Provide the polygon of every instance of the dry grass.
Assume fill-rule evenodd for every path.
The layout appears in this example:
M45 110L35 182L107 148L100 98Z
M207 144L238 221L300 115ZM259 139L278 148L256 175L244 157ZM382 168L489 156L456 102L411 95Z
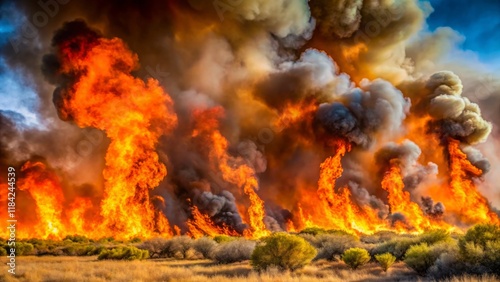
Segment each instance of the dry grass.
M258 273L252 270L248 262L235 263L226 265L219 265L207 260L189 261L179 261L163 259L140 261L97 261L95 257L19 257L17 263L16 276L7 273L7 267L0 275L0 281L27 281L31 282L44 281L69 281L73 282L82 281L159 281L228 282L246 281L253 282L261 282L274 281L278 282L340 281L427 281L418 277L402 263L396 263L390 270L385 274L377 264L371 263L355 271L350 270L345 264L338 262L319 261L294 273L283 273L272 269L262 273ZM469 277L460 277L448 281L453 282L496 281L491 277L485 277L481 279ZM6 263L4 258L1 263Z

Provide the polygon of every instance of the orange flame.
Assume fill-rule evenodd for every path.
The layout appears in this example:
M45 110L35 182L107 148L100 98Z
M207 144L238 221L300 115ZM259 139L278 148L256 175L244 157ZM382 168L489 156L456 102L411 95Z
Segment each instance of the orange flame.
M90 43L78 39L61 45L62 72L69 74L77 72L81 75L71 88L61 94L64 99L60 110L63 117L73 118L80 127L91 126L105 131L111 141L106 156L106 166L103 172L105 193L101 208L101 214L104 220L104 226L119 237L147 236L156 233L169 235L171 232L165 217L155 209L149 200L149 190L157 186L167 173L165 166L161 163L155 149L159 137L173 129L177 122L176 115L171 111L172 101L155 79L149 79L146 84L140 79L134 77L129 73L138 67L137 55L131 52L119 38L109 39L100 38Z
M53 174L47 172L44 164L40 162L26 162L21 169L26 175L19 183L18 189L22 191L27 191L34 200L36 204L36 212L38 223L29 230L22 228L18 237L27 237L26 235L33 237L61 239L64 235L64 226L61 217L63 206L64 196L59 185L59 179Z
M292 125L305 120L308 116L312 118L312 114L316 111L318 106L314 103L310 102L305 102L296 104L290 103L286 103L285 107L282 110L279 115L274 122L274 131L280 132L284 129L289 127Z
M470 176L477 177L481 176L483 172L469 161L466 154L460 148L460 141L449 138L448 143L449 163L450 175L450 188L452 195L446 208L456 213L464 220L469 223L475 223L488 222L500 224L499 218L491 209L486 198L480 194Z
M327 158L320 166L320 176L319 178L316 199L312 196L304 198L298 209L299 212L298 217L301 222L301 226L306 227L318 226L323 228L347 230L366 233L371 233L385 228L385 223L379 218L374 210L368 207L361 207L354 203L352 199L350 190L346 187L342 188L337 193L335 190L335 181L342 175L343 169L341 165L341 159L350 149L350 144L342 140L336 140L332 143L337 149L335 155ZM303 204L310 206L305 215L302 209ZM319 201L319 204L315 204Z
M92 201L88 198L78 198L69 206L68 217L74 234L87 234L89 229L95 229L89 226L91 223L86 221L86 212L92 208Z
M207 235L212 237L218 235L222 234L232 236L239 236L238 232L237 232L225 225L219 226L211 220L209 216L205 214L202 214L196 206L193 206L191 211L193 219L188 220L187 225L188 226L190 235L195 238L199 238Z
M192 136L197 136L202 133L206 135L207 141L210 147L209 158L214 168L220 170L223 180L233 184L242 189L244 193L248 198L250 202L247 212L244 212L244 208L238 207L240 214L244 217L246 216L251 229L245 231L245 236L250 237L260 237L268 235L270 231L267 231L263 220L265 215L264 202L260 198L256 192L258 188L258 181L252 168L246 164L240 159L230 157L227 152L228 142L218 129L218 119L223 113L223 109L218 107L204 111L198 111L194 113L196 125Z
M431 227L431 223L420 208L417 203L411 201L409 192L404 191L404 185L403 178L401 174L401 170L396 159L391 160L389 169L385 173L382 182L382 188L388 192L388 202L390 207L391 213L400 213L404 215L408 224L420 232Z

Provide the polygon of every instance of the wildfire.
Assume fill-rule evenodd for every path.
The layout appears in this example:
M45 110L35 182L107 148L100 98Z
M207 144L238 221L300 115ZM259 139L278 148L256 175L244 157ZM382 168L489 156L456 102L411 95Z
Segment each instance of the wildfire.
M39 222L29 230L22 228L20 236L24 236L26 232L33 237L61 239L64 235L64 227L61 216L62 214L64 197L57 178L57 176L46 171L46 166L40 162L27 162L22 166L21 170L26 176L19 183L18 189L22 191L27 191L36 203L36 215Z
M211 220L209 216L205 214L202 214L196 206L193 206L191 211L192 219L188 220L187 225L189 229L189 234L195 238L199 238L205 236L214 236L222 234L232 236L239 236L240 234L224 224L221 226L219 226Z
M353 202L350 190L346 186L338 190L340 191L335 191L335 181L342 175L343 169L341 163L341 159L350 149L350 144L342 140L335 140L332 145L336 148L336 153L332 156L328 157L320 166L320 175L316 195L316 199L306 198L299 206L297 218L299 218L303 227L308 227L317 226L330 229L353 230L357 232L368 233L372 233L386 228L384 223L377 215L375 211L368 207L361 207ZM311 207L304 212L302 209L303 204ZM319 199L319 205L311 206L310 203L317 203Z
M287 103L284 108L280 111L279 115L274 122L275 131L280 132L284 129L304 120L307 118L311 117L313 113L317 110L317 104L310 102L299 103L295 104L291 103Z
M59 103L59 114L64 119L72 119L80 127L93 127L103 130L111 140L105 159L106 163L104 171L104 197L99 208L103 221L97 230L93 230L95 235L105 236L111 233L115 237L151 236L155 234L170 235L171 231L165 216L154 208L149 198L149 190L155 188L166 175L166 168L159 160L155 147L160 136L171 131L176 124L176 115L171 111L172 101L153 78L145 82L129 74L138 66L137 55L131 52L120 39L106 39L88 35L75 37L58 44L61 61L60 74L77 77L72 84L61 90ZM49 179L44 189L35 187L41 182L27 180L22 183L21 188L29 191L37 203L41 222L47 225L46 233L60 235L61 225L59 220L62 203L64 199L59 187ZM71 222L76 231L85 231L84 215L86 209L91 203L87 200L77 200L69 214L73 215ZM29 162L25 167L31 167Z
M396 159L390 160L390 166L384 175L382 182L382 188L388 192L388 202L392 213L400 213L404 215L408 225L420 232L431 227L431 223L420 208L417 203L411 201L410 194L406 191L404 191L404 184L400 168Z
M105 163L101 178L88 180L93 173L79 175L65 166L66 151L55 151L43 158L36 157L33 148L7 156L0 166L16 166L18 193L16 208L20 224L16 230L19 238L63 239L66 235L81 234L95 239L112 236L118 239L162 237L186 234L193 237L224 235L260 238L280 229L295 233L309 226L369 234L383 230L416 233L435 228L449 229L485 222L500 224L499 216L476 186L485 172L478 167L487 162L471 160L477 157L461 147L485 142L493 126L482 118L479 106L462 96L463 82L450 71L439 72L425 79L408 77L409 62L402 57L378 66L373 64L393 52L384 49L402 44L376 45L390 37L384 31L382 40L358 41L350 34L359 28L345 26L342 36L329 30L337 27L337 18L323 35L306 28L300 36L299 28L238 12L241 22L257 21L263 24L253 24L252 40L243 40L238 31L240 21L234 21L234 29L224 28L210 18L199 20L207 25L200 30L198 20L184 21L184 9L171 2L175 18L165 36L166 49L179 56L165 62L165 69L173 73L168 94L154 78L140 79L134 74L152 70L150 66L140 69L138 56L119 38L105 38L80 20L66 23L53 37L53 53L43 58L43 70L47 80L56 85L53 100L59 118L81 128L91 128L106 135L109 145L104 156L101 150L94 156ZM23 138L32 129L18 130L0 108L0 126L14 128L0 136L1 156L15 145L14 132ZM4 177L0 175L0 204L7 207L8 195ZM147 58L155 60L160 48L155 47ZM308 26L311 22L312 9L304 12ZM84 189L87 185L95 187L99 193ZM75 129L67 125L72 141ZM258 30L270 26L280 31ZM0 220L7 220L8 215L0 212ZM134 46L135 51L144 51L139 44ZM327 38L334 34L336 45ZM189 20L196 16L189 8ZM404 73L405 82L401 82L399 73ZM298 34L285 34L289 28Z
M450 188L452 195L448 206L465 221L470 223L479 222L490 222L500 224L499 218L491 209L486 198L479 193L471 177L477 177L481 176L483 172L469 161L466 154L460 148L460 141L449 138L448 141L449 165L450 175Z
M263 220L265 215L264 205L263 201L256 192L258 188L258 182L253 169L249 166L241 159L233 158L227 154L228 142L218 129L218 120L223 114L223 109L218 107L204 111L199 111L194 114L196 124L193 136L204 134L210 148L209 157L211 163L216 171L220 171L222 176L223 180L235 185L242 190L248 197L250 204L246 213L243 206L239 206L240 214L245 215L251 230L245 230L245 236L259 238L271 234L266 228Z

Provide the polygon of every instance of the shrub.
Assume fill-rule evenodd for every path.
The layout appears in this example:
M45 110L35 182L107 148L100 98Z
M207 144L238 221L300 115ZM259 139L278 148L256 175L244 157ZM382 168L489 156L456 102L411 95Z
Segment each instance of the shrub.
M105 248L104 247L99 245L79 244L71 244L73 245L66 246L59 249L58 250L62 251L62 254L70 256L91 256L100 254Z
M217 245L217 243L213 240L207 237L202 237L194 241L193 246L194 250L195 250L201 254L204 258L210 258L210 256L212 252Z
M442 242L451 240L451 237L449 232L445 230L439 229L434 230L428 231L419 236L418 239L420 243L425 243L430 246L439 242Z
M307 241L300 237L284 233L276 233L263 239L261 244L256 247L251 256L251 265L257 270L264 270L272 266L277 267L282 270L289 270L293 271L297 269L301 268L310 263L312 259L316 256L317 250L307 242Z
M359 242L356 236L350 235L320 234L322 235L314 236L307 234L299 235L307 240L312 245L318 250L317 256L315 258L316 260L321 259L334 260L345 252L348 248L359 247Z
M442 254L445 253L458 254L459 250L458 245L456 240L448 240L450 241L445 241L439 242L431 246L430 245L431 251L434 257L438 257Z
M432 255L437 258L436 259L433 266L428 269L427 274L435 278L441 279L442 278L449 277L454 275L458 275L464 272L466 267L460 256L457 242L454 240L445 242L441 242L432 246L431 251Z
M404 262L411 268L415 270L419 275L424 275L427 271L434 263L436 258L429 247L426 243L422 243L417 245L411 246L408 250L404 258Z
M26 255L30 255L34 254L34 247L31 243L21 242L16 242L15 248L16 250L16 255L19 256Z
M89 241L90 240L86 237L81 235L68 235L62 240L66 240L77 243L88 243Z
M411 246L418 244L418 238L394 238L375 247L372 251L372 255L387 253L391 253L399 260L403 259L404 255Z
M136 260L136 259L140 260L145 259L149 257L149 252L146 250L142 250L135 247L118 247L110 249L104 250L99 254L98 259L99 260Z
M104 246L98 245L90 245L92 246L87 246L77 251L77 255L80 256L88 256L99 255L105 248Z
M353 269L357 269L358 267L363 265L369 262L370 258L370 255L367 250L360 248L350 248L344 252L342 256L342 260Z
M389 253L385 253L383 254L375 255L375 258L385 272L393 265L396 260L396 257Z
M485 272L500 274L500 227L492 224L479 224L469 229L463 237L459 239L459 252L464 261L468 264L468 268L470 268L470 272L478 273Z
M160 255L160 256L173 257L179 259L183 259L188 258L188 250L192 248L192 245L193 241L190 237L186 236L176 236L178 237L174 237L168 241L165 247L162 251Z
M115 242L115 239L112 237L104 237L100 239L96 242L101 243L111 243Z
M0 256L4 257L5 256L7 255L7 252L5 248L3 247L1 247L0 250Z
M477 245L481 246L484 249L487 243L491 241L499 240L500 236L500 227L496 225L492 224L478 224L468 230L464 236L459 240L459 246L462 248L463 245L468 242L473 242Z
M237 239L237 237L235 237L224 235L218 235L213 238L213 240L218 243L220 243L219 244L233 241Z
M497 238L497 240L493 241L486 242L485 255L483 259L483 265L485 266L493 273L500 275L500 238Z
M255 247L256 242L243 239L234 240L223 244L218 245L214 250L212 255L213 259L219 263L229 263L242 261L250 259L252 253Z
M360 239L362 242L370 244L379 244L390 240L393 239L398 236L398 234L392 231L380 231L370 235L363 235Z
M143 240L142 239L138 237L135 237L131 239L130 238L129 243L134 243L132 244L139 243Z
M328 232L324 229L317 227L309 227L300 231L299 234L310 234L315 236L320 234L324 234Z
M155 238L147 240L141 243L137 248L148 250L152 258L153 257L164 257L180 259L192 259L194 254L192 250L188 251L193 248L193 244L194 240L187 236L178 236L170 239L160 238Z
M163 251L167 248L170 243L171 242L167 239L163 238L152 238L141 243L138 247L138 248L146 250L148 250L150 255L152 258L156 257L160 257Z

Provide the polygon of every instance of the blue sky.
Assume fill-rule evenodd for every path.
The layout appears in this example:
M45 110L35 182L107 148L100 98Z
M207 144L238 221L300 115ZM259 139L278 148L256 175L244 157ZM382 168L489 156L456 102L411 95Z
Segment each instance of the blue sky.
M40 125L38 117L36 113L37 100L37 96L26 77L18 70L7 67L5 60L1 55L0 58L0 110L7 111L11 111L20 114L24 117L24 125L31 126L38 126ZM18 19L22 16L14 12L11 5L5 4L4 6L0 6L0 46L10 45L10 39L14 36L16 31L14 19Z
M476 52L480 60L485 64L500 63L500 0L429 0L434 10L427 20L429 29L433 30L441 26L449 26L464 36L465 40L461 46L462 49L469 50Z

